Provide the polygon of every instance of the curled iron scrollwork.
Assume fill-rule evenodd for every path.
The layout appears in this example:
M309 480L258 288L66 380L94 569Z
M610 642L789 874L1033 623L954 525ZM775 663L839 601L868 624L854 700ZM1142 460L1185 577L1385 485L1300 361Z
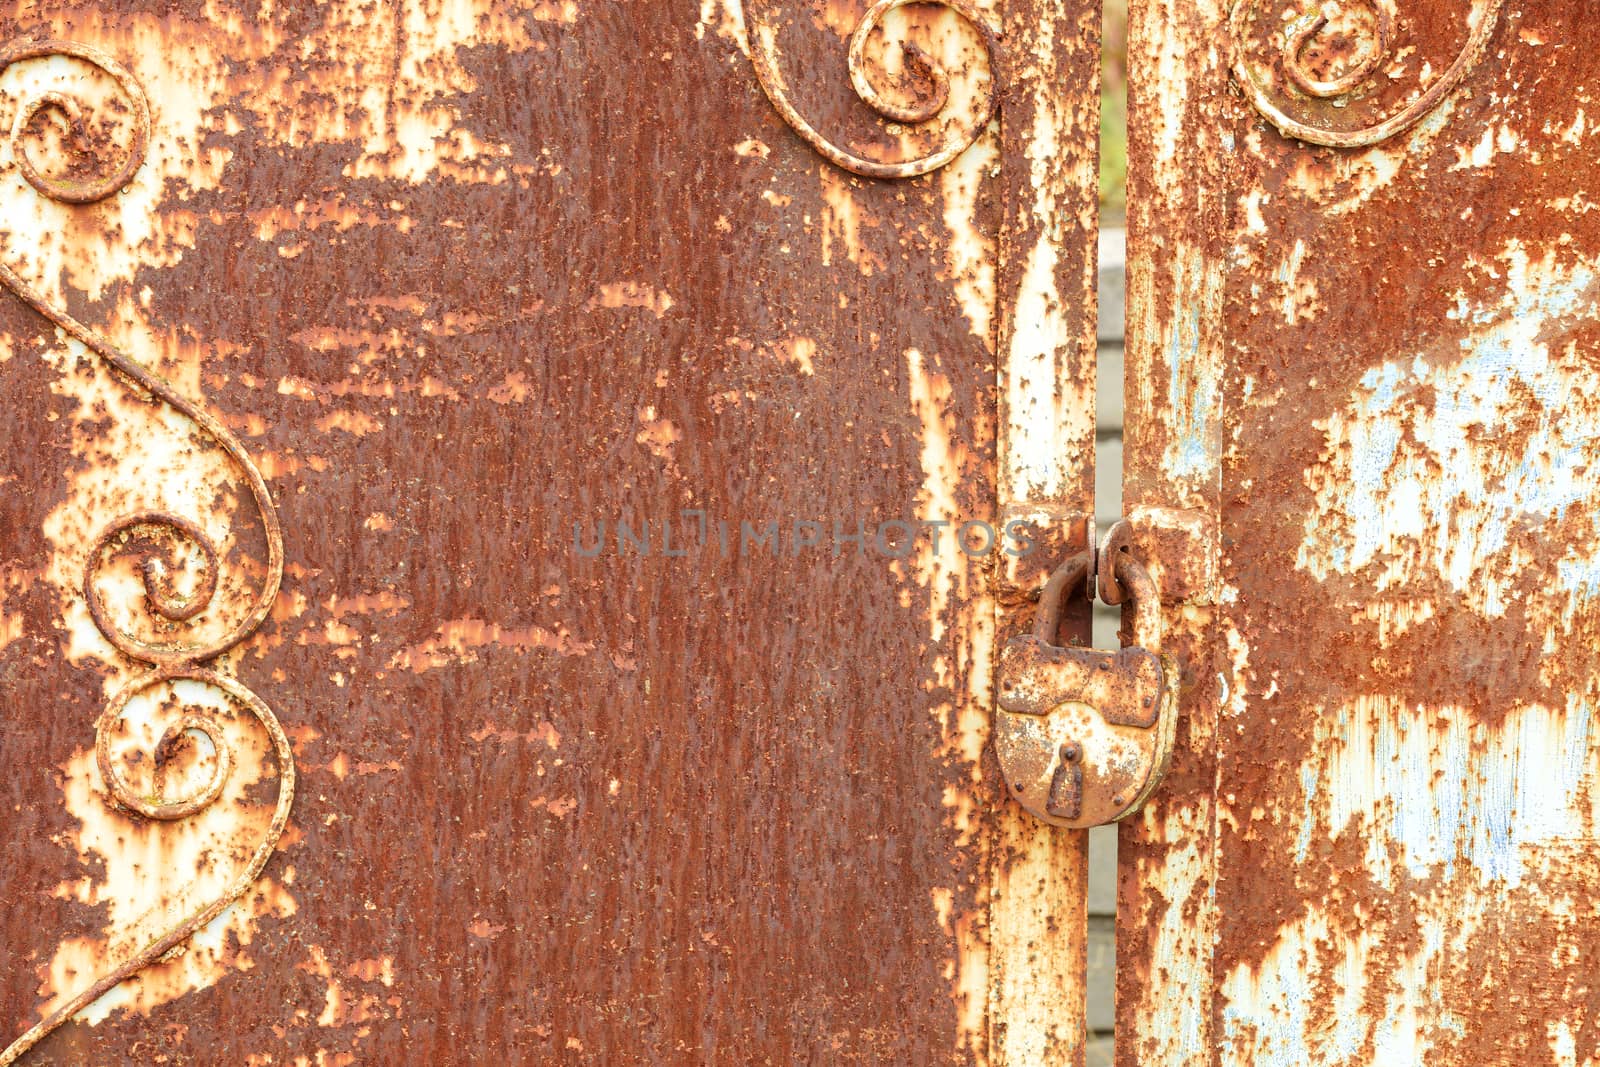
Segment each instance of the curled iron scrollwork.
M959 13L983 39L991 80L978 94L975 118L969 129L950 142L925 155L899 162L882 162L864 158L830 140L801 115L792 103L777 63L775 34L772 28L753 23L748 46L760 85L783 119L824 158L851 173L874 178L908 178L927 174L955 160L978 140L998 108L997 88L1003 59L999 33L968 0L875 0L851 35L848 56L851 83L858 97L880 115L894 122L917 125L932 121L945 111L950 98L950 76L932 57L912 43L903 45L905 62L913 80L924 89L913 104L902 104L888 98L874 85L867 69L867 44L887 13L909 5L944 7Z
M205 708L189 707L166 728L152 754L156 768L155 792L137 787L118 768L111 752L111 735L135 699L181 684L201 687L257 720L270 737L278 768L278 795L269 828L242 870L219 895L168 928L52 1012L0 1052L0 1067L12 1064L48 1034L111 989L181 947L251 887L276 849L287 823L295 788L294 756L284 730L270 707L242 683L212 668L211 662L249 637L265 619L277 595L284 568L283 541L277 513L263 477L236 437L221 422L46 296L0 258L0 282L67 335L91 351L137 391L182 413L225 452L244 478L260 516L267 549L266 567L247 611L221 635L211 637L155 639L126 631L108 608L98 578L110 559L132 557L142 581L144 608L160 628L173 630L201 615L213 601L219 585L219 552L200 524L168 511L143 511L114 519L92 543L84 566L83 591L94 624L117 651L149 668L114 695L95 724L97 765L104 785L116 807L150 820L175 821L195 815L217 801L236 761L217 716ZM69 204L93 204L123 190L142 166L149 149L152 116L146 94L129 71L100 50L71 41L23 39L0 48L0 73L21 62L62 57L88 64L116 84L121 107L130 113L120 162L103 174L51 176L31 156L24 136L52 112L80 142L86 139L86 106L76 98L56 91L38 93L21 106L9 143L22 176L41 196ZM216 756L209 780L191 795L174 800L162 796L160 774L173 749L186 734L204 736ZM172 577L183 556L198 561L200 575L185 593Z
M1505 0L1482 0L1468 16L1467 34L1459 50L1425 86L1396 98L1403 85L1390 82L1386 69L1410 49L1397 49L1395 19L1386 0L1327 0L1311 11L1286 8L1282 0L1236 0L1229 17L1235 79L1255 109L1286 136L1317 145L1348 148L1376 145L1414 126L1443 102L1485 55ZM1318 72L1308 57L1312 50L1328 42L1342 46L1339 68ZM1411 64L1425 72L1431 64L1424 61Z

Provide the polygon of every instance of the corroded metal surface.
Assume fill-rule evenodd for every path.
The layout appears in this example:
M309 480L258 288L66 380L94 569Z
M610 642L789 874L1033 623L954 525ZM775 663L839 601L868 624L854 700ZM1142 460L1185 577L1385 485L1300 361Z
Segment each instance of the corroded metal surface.
M0 39L69 37L116 57L149 96L149 154L118 195L75 208L42 198L11 156L0 160L0 224L18 276L188 402L162 403L21 300L0 301L0 381L8 446L0 455L0 763L7 863L0 866L0 1018L17 1034L66 1004L160 921L225 891L269 832L289 775L232 678L284 709L299 775L294 814L264 875L201 932L41 1041L26 1064L172 1063L1071 1063L1082 1049L1082 939L1082 883L1079 847L1010 823L987 742L996 630L1009 622L993 583L1001 563L923 534L903 556L860 542L719 539L717 531L780 524L995 519L1017 501L1087 515L1093 376L1076 377L1093 345L1091 222L1093 141L1093 16L1052 6L1007 5L1008 69L1055 75L1006 107L1022 126L969 125L990 72L979 33L955 12L911 6L884 21L950 74L949 123L981 132L969 149L919 181L864 181L820 160L763 96L747 45L757 14L798 111L842 145L873 145L886 131L851 90L847 43L868 3L595 4L556 0L480 5L408 3L25 5L0 23ZM118 627L147 587L165 622L138 635L149 646L203 624L241 638L198 679L179 670L114 737L107 773L80 726L144 675L140 655L96 628L82 574L102 554L103 603ZM19 64L0 77L3 122L43 91L113 99L116 86L75 61ZM172 799L222 793L181 823L154 822L104 803L117 767ZM23 125L41 173L74 177L72 113L52 107ZM284 588L252 632L250 608L274 571L276 527L227 441L245 444L282 514ZM1032 432L1027 492L997 491L997 439ZM137 524L97 550L107 517L161 512L194 526ZM223 736L168 735L206 710ZM128 115L85 107L90 140ZM209 611L183 622L213 558ZM597 555L575 543L574 525L607 530ZM1064 409L1071 449L1044 447ZM996 373L1015 394L1003 428ZM650 527L648 552L614 535Z
M1144 3L1135 20L1130 260L1128 500L1208 516L1217 550L1215 600L1170 606L1168 643L1187 668L1179 751L1166 787L1123 838L1125 870L1119 949L1119 1062L1130 1065L1564 1067L1600 1057L1595 1003L1597 768L1595 643L1600 634L1594 515L1600 512L1595 306L1600 229L1590 208L1600 61L1578 42L1592 30L1592 8L1572 1L1506 5L1476 64L1422 121L1365 150L1325 149L1283 136L1237 93L1222 40L1231 14L1221 3ZM1414 42L1408 73L1441 77L1491 5L1394 3L1395 42Z

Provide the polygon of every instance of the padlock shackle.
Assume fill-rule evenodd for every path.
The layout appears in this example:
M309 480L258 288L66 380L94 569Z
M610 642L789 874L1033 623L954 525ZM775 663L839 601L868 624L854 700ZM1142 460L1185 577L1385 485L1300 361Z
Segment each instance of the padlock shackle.
M1114 564L1116 580L1125 590L1134 612L1132 631L1133 644L1150 652L1159 654L1161 650L1162 623L1158 590L1148 570L1126 551L1117 553Z
M1116 580L1127 594L1125 604L1129 602L1134 614L1132 630L1133 645L1154 653L1161 652L1162 623L1158 590L1148 570L1127 551L1117 553L1114 564ZM1091 569L1091 553L1082 552L1065 562L1053 572L1041 594L1034 629L1034 636L1043 643L1055 645L1067 602L1075 591L1082 589Z
M1035 622L1034 636L1045 644L1055 645L1067 601L1075 591L1083 591L1092 565L1090 552L1085 551L1068 560L1053 572L1041 594Z

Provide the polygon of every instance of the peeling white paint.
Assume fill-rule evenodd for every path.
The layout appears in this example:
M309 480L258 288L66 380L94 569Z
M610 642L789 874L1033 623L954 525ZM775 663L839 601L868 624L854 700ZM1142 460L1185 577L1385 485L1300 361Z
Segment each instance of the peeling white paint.
M1552 255L1535 264L1516 246L1506 251L1508 293L1502 307L1460 304L1453 317L1473 327L1459 351L1405 355L1366 372L1345 411L1320 424L1327 436L1327 459L1306 474L1319 505L1307 519L1297 565L1320 579L1379 565L1374 585L1379 592L1412 582L1419 564L1440 575L1474 607L1490 618L1504 612L1506 589L1525 563L1511 549L1512 530L1560 519L1575 507L1600 513L1600 426L1569 414L1600 393L1600 373L1590 355L1561 340L1574 316L1585 315L1596 294L1596 276L1586 267L1557 267ZM1577 594L1600 557L1598 550L1561 562ZM1495 429L1531 418L1538 420L1530 430L1502 436Z
M1258 966L1240 965L1223 981L1223 1063L1261 1067L1303 1067L1308 1063L1353 1063L1370 1041L1384 1067L1426 1067L1436 1044L1465 1032L1456 1007L1438 993L1450 960L1481 934L1481 925L1510 892L1532 882L1552 886L1572 860L1589 855L1596 825L1595 790L1597 771L1592 705L1573 697L1562 709L1530 706L1513 709L1493 728L1468 708L1411 706L1394 697L1372 695L1312 716L1318 725L1313 754L1302 767L1301 841L1351 839L1364 845L1364 866L1377 886L1409 897L1408 908L1364 913L1360 897L1346 904L1361 922L1332 927L1329 907L1315 907L1281 929ZM1415 941L1418 945L1397 964L1374 965L1376 949ZM1306 882L1304 891L1339 894L1339 874L1333 884ZM1382 990L1382 1011L1369 1010L1370 998ZM1318 999L1331 988L1340 999L1331 1006ZM1549 901L1554 922L1560 899Z
M949 235L946 254L951 285L974 336L987 347L993 346L992 326L995 304L996 249L993 237L976 224L978 197L999 156L998 136L992 127L964 153L937 173L944 219Z
M1301 831L1331 840L1347 833L1366 843L1366 867L1379 884L1395 889L1409 880L1470 878L1518 887L1538 864L1545 847L1564 842L1579 848L1593 831L1595 813L1587 795L1597 776L1591 705L1576 697L1557 709L1534 705L1508 710L1499 725L1485 726L1480 712L1467 708L1410 706L1398 698L1372 696L1317 716L1315 754L1302 768L1304 803L1313 816Z
M1166 338L1167 388L1166 402L1152 409L1168 411L1173 435L1163 457L1163 468L1170 477L1179 481L1208 479L1219 469L1221 448L1221 400L1220 363L1207 348L1212 342L1202 335L1202 324L1210 320L1212 307L1220 299L1223 265L1205 262L1198 254L1182 264L1174 288L1190 302L1175 305L1171 320L1151 335Z
M41 531L54 549L43 579L56 588L66 615L58 622L69 638L65 652L70 663L118 662L117 654L92 622L81 592L89 547L113 518L144 510L165 510L197 521L224 558L238 533L239 513L254 511L236 469L219 447L195 447L198 435L193 424L178 411L139 399L98 357L73 340L42 353L61 373L50 386L55 395L72 398L72 453L86 462L68 474L65 498L46 517ZM217 636L234 627L253 602L256 588L250 576L224 564L212 608L200 613L187 633ZM143 582L132 567L105 569L101 586L110 617L120 630L153 639L145 608Z
M994 603L981 579L983 563L962 552L957 530L945 530L936 545L931 537L919 537L911 561L912 578L929 593L928 643L937 650L930 665L931 677L924 683L930 694L952 694L930 700L927 711L939 727L942 741L933 758L965 767L969 786L946 789L943 801L959 848L973 848L988 825L979 807L984 750L989 736L988 708L993 685L992 668L995 638ZM922 515L961 516L958 490L970 480L970 459L954 444L960 439L950 406L951 382L913 348L906 355L912 409L921 426L921 463L924 479L918 502ZM955 930L958 957L953 963L959 1040L973 1048L981 1047L987 1010L988 956L977 915L962 913L952 920L950 907L935 897L933 904L941 925Z
M700 0L699 19L696 25L696 39L702 39L710 31L737 44L740 52L748 56L749 46L743 9L743 0Z
M122 814L111 805L91 745L62 766L66 809L81 823L71 840L81 864L96 866L105 873L99 880L87 876L61 883L55 894L102 910L107 920L101 937L65 939L43 971L41 1018L187 916L223 895L267 834L274 806L249 803L245 796L258 781L278 776L269 738L250 715L232 707L227 698L199 683L184 681L164 686L129 703L125 731L113 745L113 760L132 752L146 754L143 772L128 770L135 782L148 781L149 758L173 712L162 706L168 692L187 707L210 708L235 759L221 796L203 811L178 822L155 822ZM79 1017L94 1024L121 1007L147 1014L153 1008L214 984L228 973L254 966L248 950L261 919L294 915L298 905L285 883L264 878L187 943L173 959L142 971L84 1009ZM166 797L190 796L209 775L212 756L205 755L163 784Z

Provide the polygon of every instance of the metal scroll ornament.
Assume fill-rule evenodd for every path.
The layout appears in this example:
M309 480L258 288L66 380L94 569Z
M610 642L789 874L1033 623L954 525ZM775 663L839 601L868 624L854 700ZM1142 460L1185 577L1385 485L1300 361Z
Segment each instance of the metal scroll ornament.
M867 42L888 12L913 4L953 9L973 26L983 39L991 74L991 83L983 89L977 102L977 117L970 128L951 142L922 157L896 162L878 162L855 154L828 139L799 113L790 100L776 61L775 29L753 23L750 39L751 56L760 84L779 113L815 150L835 165L858 175L877 178L908 178L927 174L948 164L966 151L985 130L997 108L996 85L1002 56L998 32L990 27L982 14L966 0L875 0L851 36L848 61L852 85L857 95L876 112L893 122L915 125L931 122L945 110L951 93L948 73L914 43L904 45L905 62L914 80L927 89L913 105L898 104L882 95L867 74L866 55Z
M1237 0L1230 14L1234 76L1252 105L1284 135L1318 145L1352 148L1378 144L1410 128L1439 106L1485 55L1505 0L1476 0L1466 18L1465 41L1453 56L1428 57L1424 46L1441 31L1428 26L1427 41L1420 40L1421 25L1402 40L1386 0L1326 0L1319 6L1307 7L1304 0ZM1420 88L1412 83L1431 69L1436 72Z
M236 438L219 421L41 293L0 260L0 283L101 359L136 390L181 412L222 448L244 476L262 520L268 552L266 572L244 617L219 638L143 637L123 630L108 610L95 579L110 559L133 561L142 576L145 612L162 630L175 632L205 611L217 591L219 559L216 547L196 522L161 510L129 514L111 521L91 546L85 568L84 593L94 623L115 649L150 668L114 696L95 725L97 764L113 805L149 820L178 821L206 809L220 796L235 761L217 718L209 710L189 707L165 730L153 754L158 772L184 734L206 737L216 755L210 779L195 795L174 799L140 788L126 778L111 758L110 737L133 699L182 683L202 686L258 720L271 738L279 770L278 796L270 827L243 870L216 899L189 914L0 1051L0 1067L10 1065L56 1028L111 989L183 945L245 892L261 873L284 831L293 799L295 776L291 748L275 714L258 696L237 681L210 668L212 661L250 636L267 615L279 589L284 563L282 536L277 515L264 480ZM23 136L50 112L67 123L79 143L85 143L85 105L60 91L41 93L23 105L9 140L22 177L41 195L66 204L88 204L107 198L125 187L143 163L148 150L151 124L148 99L132 75L112 58L89 46L61 40L19 40L0 48L0 72L19 62L65 56L89 64L116 83L123 106L131 110L131 140L118 165L94 177L49 176L31 159ZM199 562L201 576L186 593L180 590L172 575L180 551Z

